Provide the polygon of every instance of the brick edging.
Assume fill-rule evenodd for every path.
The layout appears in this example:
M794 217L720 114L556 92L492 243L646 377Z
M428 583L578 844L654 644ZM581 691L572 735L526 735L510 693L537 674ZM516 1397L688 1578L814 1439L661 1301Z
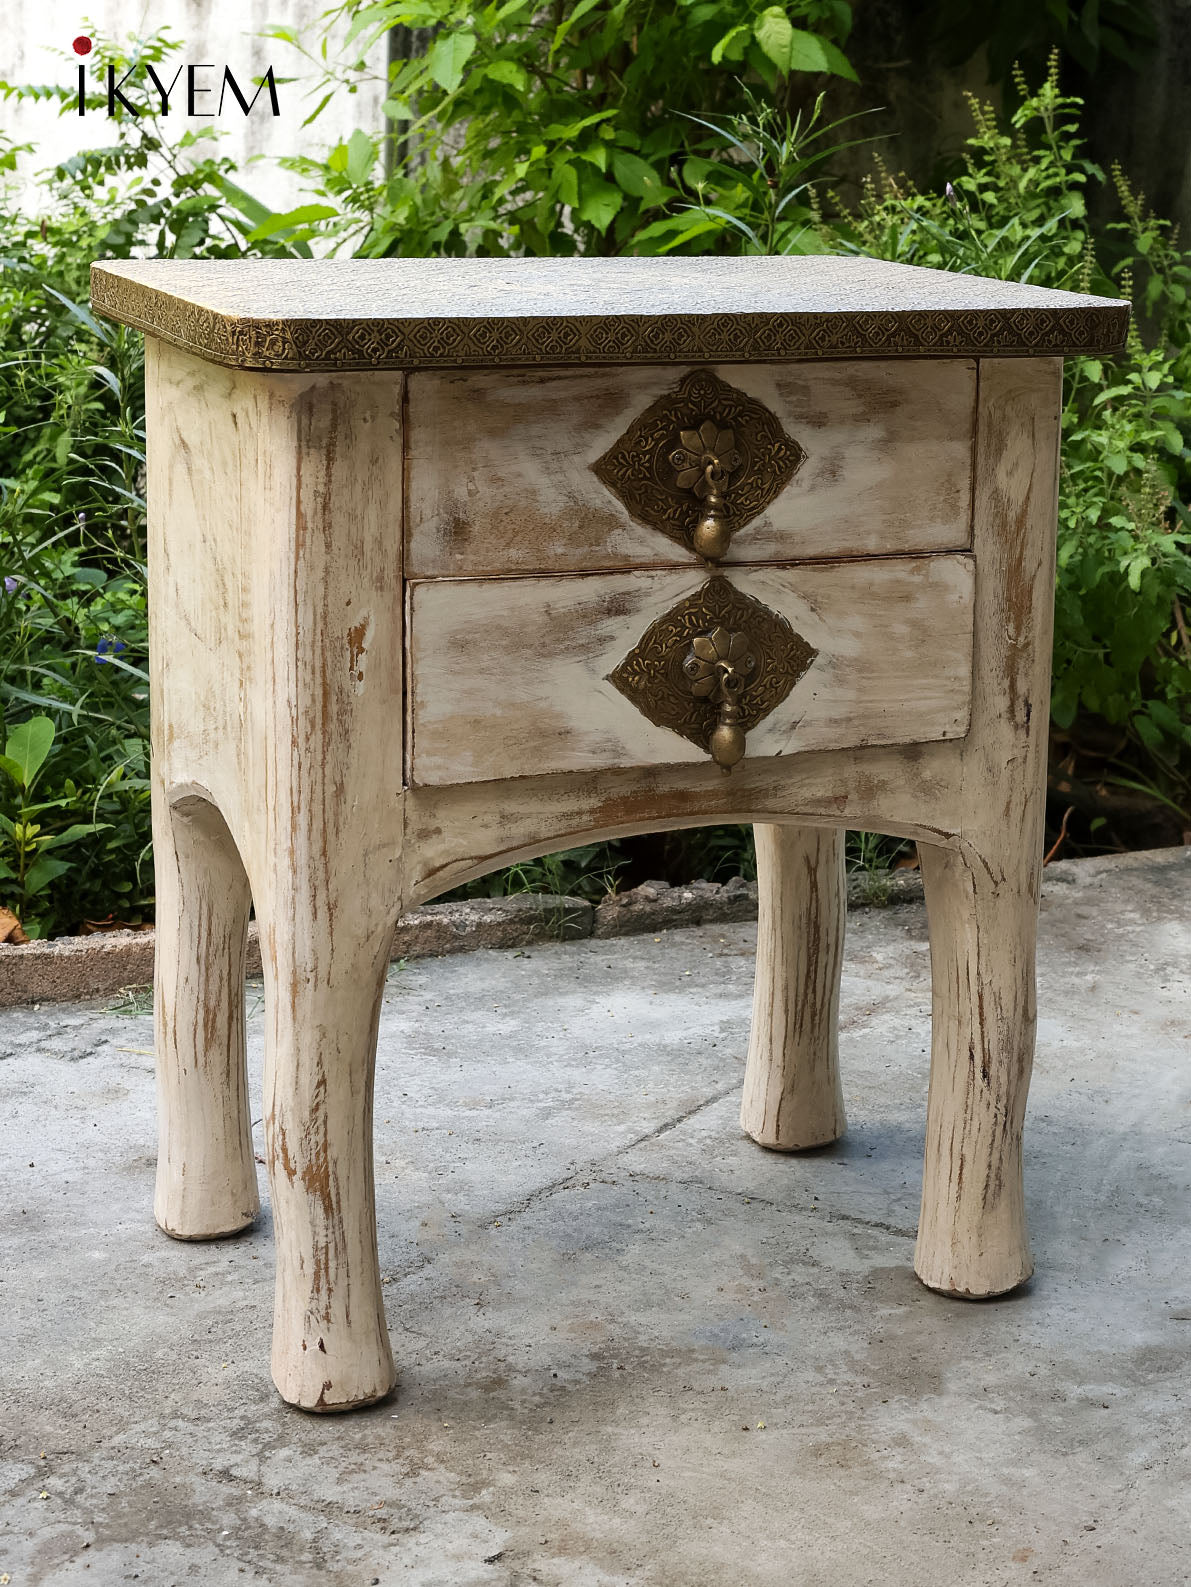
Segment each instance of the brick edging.
M622 894L611 894L597 906L581 899L541 894L429 904L402 917L396 927L392 956L395 961L482 949L520 948L537 942L616 937L682 927L746 922L757 917L757 884L737 877L722 884L699 880L678 888L652 881ZM76 1001L102 997L152 982L155 933L150 930L54 939L17 946L0 943L0 1008L43 1002ZM1180 847L1054 863L1045 873L1045 890L1095 882L1107 872L1189 863L1191 848ZM848 879L849 908L918 901L922 896L921 877L915 870L852 875ZM260 951L254 922L249 933L248 974L260 974Z

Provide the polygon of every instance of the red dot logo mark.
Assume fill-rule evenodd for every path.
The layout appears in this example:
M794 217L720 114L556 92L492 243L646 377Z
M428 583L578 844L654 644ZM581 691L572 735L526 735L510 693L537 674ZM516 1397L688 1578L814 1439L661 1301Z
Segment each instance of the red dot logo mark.
M73 40L72 47L75 53L80 56L85 56L89 54L94 46L91 38L84 35L80 35Z

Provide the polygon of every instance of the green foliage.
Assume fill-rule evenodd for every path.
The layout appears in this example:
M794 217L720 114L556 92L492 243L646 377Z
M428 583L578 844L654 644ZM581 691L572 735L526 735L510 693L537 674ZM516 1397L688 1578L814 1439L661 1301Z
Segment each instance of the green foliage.
M683 201L674 212L644 227L633 239L635 252L660 254L681 248L690 251L725 251L758 254L833 252L832 239L823 234L813 190L816 173L837 154L864 139L821 142L856 116L821 126L823 95L819 96L808 115L784 113L746 89L744 109L725 118L691 117L687 118L713 136L715 152L690 155L683 161L678 179Z
M457 890L451 897L503 897L529 892L581 898L597 901L615 888L617 875L625 863L614 843L598 843L539 857L490 874Z
M785 113L791 72L845 75L850 6L838 0L778 6L727 0L587 0L553 6L386 3L338 8L357 31L346 61L328 67L324 88L359 83L358 59L377 28L435 28L426 53L393 63L386 136L358 130L319 160L294 160L311 189L297 211L273 216L240 186L209 132L169 141L151 116L111 124L115 141L51 172L36 222L0 205L0 861L0 902L17 909L30 934L59 932L108 915L135 922L151 915L142 363L138 336L95 319L86 306L88 265L96 257L309 253L309 242L372 254L541 252L854 252L1054 286L1136 295L1143 323L1119 360L1073 359L1067 367L1053 714L1061 730L1106 723L1121 737L1113 775L1186 811L1191 761L1187 435L1191 434L1191 265L1168 224L1152 216L1119 170L1105 176L1081 151L1078 101L1061 94L1054 71L1036 93L1018 79L1021 104L1006 129L979 103L962 167L942 193L919 193L881 168L853 206L822 198L816 183L846 136L815 107L799 119ZM750 829L720 827L582 848L485 878L471 892L543 890L592 896L654 876L754 874ZM160 34L124 49L102 40L94 66L160 60L176 46ZM1087 192L1111 180L1122 218L1098 237L1088 229ZM861 836L849 845L853 865L880 870L890 847ZM0 181L14 168L15 146L0 139Z
M38 901L55 881L71 870L71 860L61 857L61 850L102 829L101 823L79 823L47 828L46 822L69 805L69 798L33 800L34 787L55 739L55 726L49 717L35 716L13 727L6 738L4 754L0 756L0 770L13 794L3 802L11 806L8 812L0 809L0 881L9 883L15 910L30 936L39 935L42 922L34 916Z
M1067 361L1060 498L1053 715L1063 729L1085 714L1124 730L1145 786L1185 812L1191 804L1191 654L1184 611L1191 594L1187 505L1191 483L1191 311L1188 307L1189 263L1166 222L1153 217L1119 171L1111 173L1123 215L1104 238L1093 237L1087 218L1087 190L1108 180L1083 153L1078 124L1081 101L1060 92L1056 59L1037 92L1016 77L1021 101L1007 130L1000 128L990 107L971 101L975 130L966 147L963 168L941 193L923 194L879 167L857 206L821 228L822 238L877 257L1054 287L1132 297L1136 272L1149 346L1135 327L1125 351L1115 362L1079 357Z
M154 117L95 123L116 133L113 144L75 156L48 173L37 220L21 215L7 193L0 207L0 742L19 737L30 719L54 729L32 804L29 789L6 765L0 778L0 901L17 910L30 935L55 933L114 914L135 923L151 912L144 518L143 354L139 335L95 319L87 305L90 261L144 252L168 256L232 257L244 251L246 236L268 213L231 180L232 162L217 158L209 132L169 141ZM179 47L164 32L124 50L101 38L93 60L97 84L109 59L122 71L135 63L159 61ZM23 90L2 84L1 92L59 99L70 112L68 89ZM0 139L0 179L11 180L17 146ZM106 101L97 91L87 102L98 111Z
M308 54L320 74L313 120L337 86L356 88L366 75L362 57L392 27L435 30L427 49L391 63L385 111L393 127L386 140L357 131L322 160L299 156L287 162L307 178L319 203L301 206L253 235L323 240L368 256L481 253L573 254L635 251L680 193L678 166L689 151L694 129L679 113L731 112L742 104L741 82L778 97L792 73L855 76L842 51L852 20L848 0L797 0L782 7L755 0L683 0L661 7L652 0L586 0L543 7L537 0L506 0L479 7L456 0L351 0L328 15L349 24L344 58L337 62ZM278 28L271 33L300 49L295 32Z

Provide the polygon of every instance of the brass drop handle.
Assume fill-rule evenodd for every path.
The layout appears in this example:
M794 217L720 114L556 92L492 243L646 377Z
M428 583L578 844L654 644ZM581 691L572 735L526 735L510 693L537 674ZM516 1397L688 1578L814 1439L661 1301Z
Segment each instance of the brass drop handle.
M733 531L725 498L729 474L741 467L744 458L736 445L734 430L708 417L695 428L680 430L679 445L670 453L670 463L675 472L675 484L679 490L690 490L702 504L702 511L690 535L692 547L696 553L710 561L719 561L728 551Z
M731 538L731 529L726 516L726 503L720 487L726 477L716 461L707 463L704 472L706 491L702 513L692 534L692 545L697 554L712 561L721 559L727 552Z
M692 694L717 708L717 719L708 737L707 748L713 759L727 773L745 754L745 733L741 725L741 695L747 680L757 668L757 659L747 633L718 627L694 637L682 666Z

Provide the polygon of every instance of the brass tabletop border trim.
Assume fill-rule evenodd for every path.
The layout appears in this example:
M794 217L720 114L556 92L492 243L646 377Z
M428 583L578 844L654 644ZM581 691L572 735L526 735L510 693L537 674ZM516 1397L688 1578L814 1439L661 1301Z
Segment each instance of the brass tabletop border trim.
M460 319L267 319L229 316L98 269L93 272L91 302L97 313L162 339L211 362L230 367L287 372L384 369L763 362L822 358L1039 357L1110 353L1124 346L1129 322L1129 306L997 309L588 316Z

